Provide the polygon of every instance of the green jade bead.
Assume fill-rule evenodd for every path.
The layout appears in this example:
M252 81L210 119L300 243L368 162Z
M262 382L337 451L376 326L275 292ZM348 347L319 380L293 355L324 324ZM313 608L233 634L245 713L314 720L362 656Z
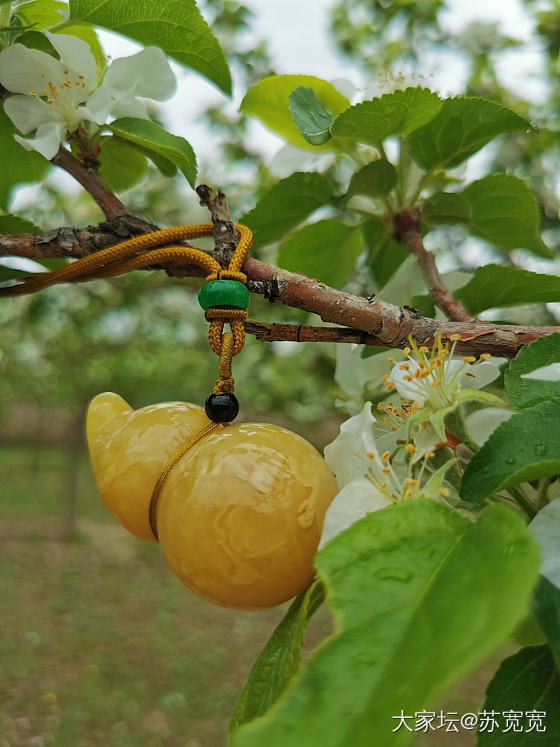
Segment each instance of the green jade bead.
M246 309L249 303L250 293L245 285L239 281L226 279L220 279L207 282L202 286L199 292L198 297L199 304L205 311L210 308L225 306L242 309Z

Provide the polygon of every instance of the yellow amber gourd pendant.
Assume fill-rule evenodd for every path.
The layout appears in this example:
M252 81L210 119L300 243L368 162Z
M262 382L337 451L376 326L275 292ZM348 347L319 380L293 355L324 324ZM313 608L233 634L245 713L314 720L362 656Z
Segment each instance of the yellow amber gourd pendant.
M289 599L306 589L313 577L312 559L318 545L325 513L337 490L334 478L320 454L302 437L276 425L255 423L221 424L191 445L167 473L150 523L150 507L153 491L169 459L210 422L203 408L186 402L159 403L135 411L119 395L104 392L91 401L87 418L87 436L95 478L104 502L119 521L137 537L154 541L153 523L166 558L179 579L199 595L222 606L244 609L268 608Z

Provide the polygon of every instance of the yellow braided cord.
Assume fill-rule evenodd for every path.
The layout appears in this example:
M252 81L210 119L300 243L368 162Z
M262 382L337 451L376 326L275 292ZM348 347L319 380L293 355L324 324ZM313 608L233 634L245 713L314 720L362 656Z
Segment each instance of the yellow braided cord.
M153 254L145 264L141 257L137 257L137 262L131 260L137 255L148 256L147 250L186 239L198 238L212 235L214 224L198 224L164 229L132 238L85 257L51 272L34 274L26 278L18 285L0 289L0 296L12 296L36 292L57 283L72 282L111 276L164 261L198 265L208 272L211 278L221 272L239 273L242 277L231 278L245 282L246 278L240 270L250 250L252 241L252 232L245 226L235 224L240 238L231 260L228 270L223 271L220 265L213 257L197 249L182 246L170 247L177 253L167 259L162 254L154 260Z
M152 532L156 540L158 540L157 523L157 509L160 495L163 487L172 469L187 451L195 444L207 434L219 428L225 427L223 423L210 422L196 433L172 455L164 465L152 492L149 509L149 521Z

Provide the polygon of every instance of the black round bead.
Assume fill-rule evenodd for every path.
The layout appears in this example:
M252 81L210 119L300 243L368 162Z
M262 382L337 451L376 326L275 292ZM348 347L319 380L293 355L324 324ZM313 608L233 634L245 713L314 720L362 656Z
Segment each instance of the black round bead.
M220 393L222 394L211 393L206 400L205 405L205 411L208 418L214 422L229 422L233 420L237 417L239 410L239 403L235 395L231 393Z

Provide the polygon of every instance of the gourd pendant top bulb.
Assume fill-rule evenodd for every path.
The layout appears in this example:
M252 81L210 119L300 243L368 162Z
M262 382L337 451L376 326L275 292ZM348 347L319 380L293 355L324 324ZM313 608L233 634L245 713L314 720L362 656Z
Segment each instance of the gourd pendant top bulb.
M189 447L168 472L158 498L155 520L160 544L173 571L191 590L222 606L247 609L274 606L302 592L313 579L312 559L319 543L324 515L337 490L334 478L320 454L302 437L277 425L254 423L220 425ZM117 394L107 393L96 396L90 405L87 420L87 436L95 477L104 502L123 526L142 539L155 540L150 523L150 506L153 489L170 457L209 423L203 408L184 402L160 403L135 411Z

